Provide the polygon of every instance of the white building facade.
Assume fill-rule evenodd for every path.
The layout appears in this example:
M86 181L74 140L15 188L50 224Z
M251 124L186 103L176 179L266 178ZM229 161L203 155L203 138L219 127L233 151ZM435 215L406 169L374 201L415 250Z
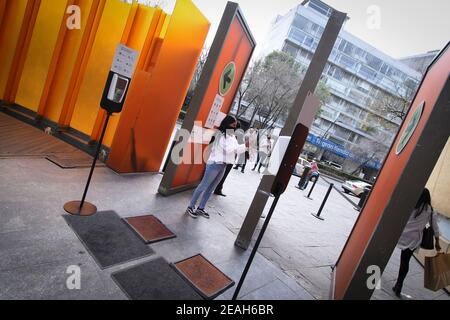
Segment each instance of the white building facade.
M384 97L399 98L412 97L419 85L422 75L414 70L347 32L343 26L325 69L322 78L331 92L331 101L322 107L322 112L314 123L308 140L310 149L315 149L315 156L343 164L350 163L349 159L361 158L361 150L367 149L367 157L371 157L370 145L376 143L379 149L383 149L365 163L364 167L374 174L381 166L382 160L394 138L400 124L401 120L390 117L379 109L379 101ZM275 51L282 51L288 53L305 68L307 68L318 45L332 9L320 0L304 1L304 3L292 9L285 15L276 18L261 51L261 58ZM357 157L355 150L360 150ZM356 161L363 162L364 158Z

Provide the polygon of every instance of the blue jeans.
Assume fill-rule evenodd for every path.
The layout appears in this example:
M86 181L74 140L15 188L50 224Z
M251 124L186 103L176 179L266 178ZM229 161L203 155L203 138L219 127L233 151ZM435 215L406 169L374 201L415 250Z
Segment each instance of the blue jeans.
M210 163L212 164L207 164L205 173L203 178L200 184L196 189L193 195L191 202L189 206L191 208L195 208L197 202L200 196L203 194L200 204L198 208L204 209L212 193L223 178L226 168L227 164L215 163Z

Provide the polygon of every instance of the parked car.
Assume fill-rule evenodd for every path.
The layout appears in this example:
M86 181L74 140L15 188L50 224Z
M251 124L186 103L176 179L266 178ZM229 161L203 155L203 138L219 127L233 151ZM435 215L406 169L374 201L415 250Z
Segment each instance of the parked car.
M305 159L300 157L299 157L294 170L293 174L297 176L301 177L304 171L304 169L306 166L311 167L311 163Z
M364 192L365 187L371 191L372 185L362 181L350 180L341 185L345 193L350 194L352 194L358 197L360 197Z
M342 169L343 169L341 165L335 162L331 161L324 161L323 163L336 170L342 171Z

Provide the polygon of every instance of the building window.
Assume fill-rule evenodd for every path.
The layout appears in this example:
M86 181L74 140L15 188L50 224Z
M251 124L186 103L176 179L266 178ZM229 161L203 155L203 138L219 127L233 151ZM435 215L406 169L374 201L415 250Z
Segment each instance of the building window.
M353 69L356 65L356 60L353 59L341 54L338 59L338 63L339 63L345 67L351 69Z
M382 60L369 53L367 53L366 58L367 65L374 69L375 70L380 70L381 66L382 66L383 62Z
M294 26L302 30L307 30L307 28L309 21L304 17L300 15L296 15L293 22L293 26Z
M381 68L381 73L382 73L387 76L390 77L392 76L392 70L390 66L388 64L384 63L383 62L383 66Z
M330 16L331 14L331 8L327 6L327 5L320 2L310 1L307 6L322 14L323 15Z
M290 44L286 42L285 43L283 47L282 51L290 55L295 59L297 56L298 51L299 49Z
M289 38L290 38L299 43L302 44L305 38L306 38L306 34L305 34L297 29L292 27L289 33Z
M356 142L358 135L356 134L357 133L351 132L349 136L348 140L353 143L357 143Z
M374 80L376 76L376 72L373 70L363 65L361 65L360 69L358 72L359 75L364 79Z
M306 45L308 47L313 48L314 38L309 36L306 36L305 40L304 41L304 45Z

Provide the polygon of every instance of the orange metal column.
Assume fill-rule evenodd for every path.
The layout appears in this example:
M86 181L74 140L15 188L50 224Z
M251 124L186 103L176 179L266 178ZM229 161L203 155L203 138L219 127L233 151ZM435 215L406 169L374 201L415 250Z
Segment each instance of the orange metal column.
M136 72L113 142L108 164L113 169L119 172L132 172L159 171L162 162L186 94L199 57L210 26L209 22L190 0L178 0L160 50L156 64L151 73L141 72Z

